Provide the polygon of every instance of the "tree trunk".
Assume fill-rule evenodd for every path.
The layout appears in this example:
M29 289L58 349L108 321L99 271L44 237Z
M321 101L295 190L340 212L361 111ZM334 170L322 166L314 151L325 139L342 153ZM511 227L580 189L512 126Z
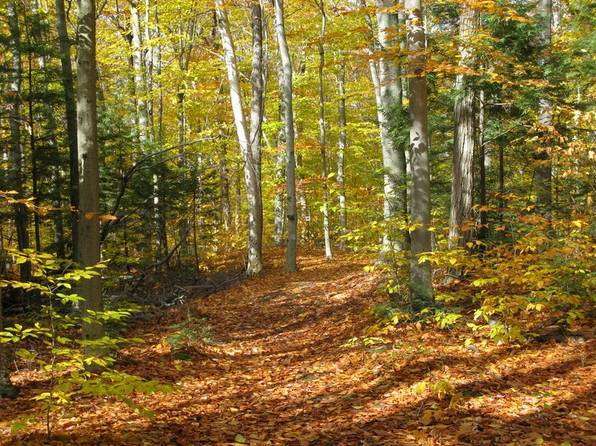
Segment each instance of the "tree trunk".
M338 219L341 235L345 234L347 230L346 192L345 187L345 154L347 147L347 135L346 102L345 79L345 59L342 59L339 69L338 78L338 93L339 97L338 110L339 132L338 141L337 168L338 201L339 209ZM342 239L341 245L343 248L344 244Z
M449 229L449 248L464 247L471 237L470 222L472 215L473 187L473 163L475 140L475 112L474 107L475 99L474 91L468 76L463 74L456 75L455 89L457 96L454 107L455 129L453 152L453 169ZM459 52L460 56L459 67L464 68L471 68L474 62L474 57L468 43L476 30L477 12L468 5L463 5L459 22Z
M80 262L83 267L95 266L100 260L99 205L99 164L97 134L96 75L96 13L94 0L78 0L78 12L77 39L78 45L77 62L77 134L80 178L79 191L80 221L79 220ZM101 311L103 307L101 296L101 281L99 275L89 279L80 280L78 293L85 299L82 306L83 311ZM83 328L83 339L97 339L103 335L103 326L98 323L84 323ZM88 349L92 354L95 349Z
M291 59L285 32L283 0L274 0L275 10L275 26L281 62L281 79L280 83L282 94L282 108L284 123L286 173L287 225L286 266L289 272L297 271L297 214L296 183L295 175L296 168L293 105L293 73Z
M72 259L78 259L78 195L79 175L78 168L77 119L74 89L74 84L70 54L70 41L67 30L64 0L55 0L56 18L56 23L59 40L60 55L62 75L62 82L66 114L66 122L69 150L69 192L71 212L70 213L70 220L72 243Z
M543 136L540 140L540 146L534 154L536 165L534 172L534 183L536 194L536 201L537 209L542 213L549 216L551 211L552 203L552 162L549 151L543 147L550 139L551 129L553 125L552 116L552 104L549 98L545 97L541 97L539 101L539 122ZM543 52L547 53L551 44L552 22L552 0L539 0L537 4L537 13L541 22L541 31L539 37L539 44ZM544 67L547 62L547 58L543 55L539 62Z
M61 192L63 183L63 173L60 166L52 166L52 182L54 186L52 206L54 207L53 213L54 233L54 243L56 256L61 259L65 258L65 249L64 226L62 209L63 205Z
M380 58L377 64L371 67L371 75L375 77L376 85L375 89L384 173L383 177L384 193L383 213L385 221L389 223L397 217L406 218L407 211L406 161L404 147L400 147L393 133L397 130L392 123L401 112L402 94L400 72L399 68L391 55ZM398 17L396 13L387 12L386 9L395 6L395 0L376 0L378 31L378 44L382 55L389 49L397 45L393 36L397 33ZM383 236L382 257L393 250L402 248L404 243L389 226Z
M9 75L9 97L7 101L9 112L10 138L11 143L10 158L11 167L10 172L10 185L16 192L15 198L20 199L24 198L24 156L21 138L21 79L22 75L20 29L16 2L12 1L8 4L8 20L10 35L10 46L12 54L12 68ZM29 248L28 220L27 209L24 204L15 204L14 209L14 216L17 235L17 246L20 251ZM20 281L29 281L31 274L31 265L28 261L20 265Z
M283 138L279 137L278 140L278 151L275 156L275 193L273 202L274 222L274 233L273 237L275 245L279 247L284 244L285 221L286 216L285 205L285 192L282 187L285 185L286 156L285 151L285 132L280 131L279 134L284 133Z
M244 173L247 192L249 217L248 222L248 244L247 275L251 276L260 273L262 269L262 207L260 173L260 140L263 109L262 22L261 6L255 1L251 6L252 27L253 35L253 62L251 78L252 96L250 129L243 108L242 97L234 45L230 30L227 14L222 0L215 0L218 23L222 44L230 89L230 97L238 140L245 164Z
M325 96L324 85L325 52L324 45L324 41L326 34L327 18L325 10L324 0L320 0L318 4L321 14L321 25L318 46L319 61L318 68L319 109L319 143L321 155L322 169L323 199L322 208L323 226L325 253L325 258L330 259L333 257L331 245L329 213L329 193L328 178L329 174L328 169L326 138Z
M265 72L263 42L263 11L259 1L254 1L251 6L252 42L251 99L250 110L249 145L245 160L245 169L249 171L246 180L249 208L249 241L247 273L252 276L261 272L262 268L263 211L261 185L261 147L262 125L264 110L264 90Z
M505 176L504 153L504 142L497 138L496 142L498 146L498 199L499 207L499 221L500 225L503 225L504 221L505 195Z
M186 135L186 127L185 94L185 90L179 90L177 93L177 107L178 137L179 151L178 166L182 169L186 169L187 161L185 153ZM180 242L180 252L182 256L189 255L190 251L188 242L189 226L190 226L188 216L186 215L181 218L178 229L178 233ZM182 173L183 177L187 177L184 171Z
M148 139L148 121L146 97L146 86L144 72L143 55L141 47L142 43L140 24L140 16L139 14L137 0L130 0L131 40L135 90L136 94L135 102L136 106L137 130L137 136L142 150Z
M227 163L227 147L225 142L220 143L219 162L220 190L220 202L221 222L226 230L230 229L231 225L231 220L230 187L229 171Z
M431 302L433 294L432 285L431 268L429 262L419 262L419 254L431 251L430 218L430 174L428 152L427 105L427 84L426 80L424 47L425 37L423 24L421 0L405 0L405 8L407 16L407 37L409 54L408 58L409 66L409 110L411 123L410 134L412 177L411 206L411 223L417 226L411 232L410 288L413 307L419 308Z
M479 90L477 98L477 117L476 140L476 146L478 150L479 180L478 179L479 204L480 208L479 213L479 223L478 240L485 240L488 235L488 215L485 207L488 205L487 198L486 173L487 163L488 159L486 155L486 150L484 138L485 118L485 97L484 90Z

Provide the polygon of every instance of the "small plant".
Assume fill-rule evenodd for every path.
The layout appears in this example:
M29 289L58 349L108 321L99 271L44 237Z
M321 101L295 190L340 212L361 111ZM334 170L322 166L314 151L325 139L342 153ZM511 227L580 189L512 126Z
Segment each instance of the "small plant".
M114 370L115 352L124 346L141 340L107 335L95 340L82 340L80 334L82 323L122 325L133 312L129 309L114 309L98 312L87 311L83 313L77 309L85 299L71 290L78 281L99 275L102 265L88 268L61 270L63 263L52 255L43 253L10 251L16 263L31 262L35 283L10 280L0 280L0 288L20 289L29 292L35 291L43 302L39 320L27 327L17 323L0 331L0 343L15 349L17 357L34 365L49 378L45 389L33 398L43 404L47 436L51 437L53 417L59 413L59 409L71 403L76 395L109 396L119 399L140 414L149 415L149 411L135 404L130 397L136 393L149 393L170 391L170 387L154 381L145 381L138 377ZM32 419L18 419L13 426L13 431L24 429Z
M213 343L211 326L207 322L207 318L199 318L192 316L189 311L185 320L169 327L174 332L166 338L166 341L173 351L182 354L187 349L197 342L202 342L206 344L210 344Z

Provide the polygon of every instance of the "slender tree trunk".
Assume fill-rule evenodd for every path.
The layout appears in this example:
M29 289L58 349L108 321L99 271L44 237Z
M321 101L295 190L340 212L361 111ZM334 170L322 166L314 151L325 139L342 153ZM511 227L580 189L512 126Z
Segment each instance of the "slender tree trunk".
M34 103L33 99L34 95L33 84L33 67L32 63L33 55L31 50L28 55L28 88L29 92L28 105L28 116L29 120L28 124L29 140L29 145L31 156L31 173L32 185L33 203L36 207L36 211L33 215L34 223L34 238L36 251L41 251L41 218L38 209L40 203L39 190L38 155L36 145L35 121L34 110ZM26 28L29 40L27 44L32 45L30 38L31 31ZM43 69L44 67L39 67Z
M163 145L161 125L156 133L155 118L154 89L158 88L161 97L161 86L155 81L154 74L161 71L161 47L152 43L151 39L155 37L159 39L159 18L157 5L153 11L153 15L151 15L151 6L149 0L145 0L145 25L144 29L145 36L145 40L147 47L145 59L145 82L147 94L146 104L147 108L147 137L150 142L155 142L155 134L161 135L158 144ZM153 186L154 218L158 243L159 258L167 256L170 250L168 244L167 227L166 206L160 186L162 182L162 171L157 171L153 176ZM166 266L169 266L169 261L166 261ZM150 21L153 16L153 23Z
M293 72L290 54L287 42L285 31L283 0L274 0L275 12L275 26L281 62L281 79L280 84L282 95L282 110L284 121L284 125L286 172L287 226L286 267L291 273L297 270L297 222L296 175L295 142L293 107Z
M455 88L457 96L454 107L455 127L455 133L453 151L453 167L449 232L449 248L464 247L471 237L470 221L472 216L473 186L473 163L475 140L475 115L474 111L475 97L474 89L470 84L469 76L459 73L456 77ZM459 40L460 68L471 68L474 62L474 56L470 47L470 40L476 29L477 12L465 3L460 14L459 27Z
M286 165L286 134L284 125L279 129L276 141L275 168L275 193L273 202L274 222L274 233L273 237L275 245L279 247L284 244L284 239L286 211L286 195L285 191ZM278 79L280 96L279 113L280 122L285 122L285 109L283 101L283 68L281 62L278 65Z
M323 199L322 208L323 226L325 253L325 258L330 259L333 257L331 245L329 213L329 193L328 178L329 174L328 169L327 153L325 103L324 79L325 55L324 40L326 36L327 18L325 10L324 0L320 0L318 4L321 14L321 25L318 46L319 59L318 72L319 104L319 143L321 155L322 169Z
M275 156L275 193L273 202L274 222L274 242L276 246L281 246L284 244L285 220L286 219L285 200L286 195L284 190L286 173L285 175L286 166L285 141L285 132L281 131L279 133L284 133L283 138L280 136L278 139L278 152Z
M540 142L540 146L534 154L536 163L534 174L534 183L536 194L536 204L539 211L548 216L550 216L552 205L552 162L549 151L543 147L550 139L551 129L553 125L552 116L552 103L548 97L545 96L539 99L539 122L543 135ZM551 44L552 24L552 0L539 0L537 4L537 11L541 25L541 31L539 37L539 43L543 52L548 53ZM543 56L540 61L541 66L547 65L547 57Z
M430 173L428 153L429 139L427 125L427 86L425 68L425 38L421 0L405 0L405 8L407 16L407 37L409 54L408 58L409 66L409 110L411 122L410 138L412 174L411 221L417 227L411 231L411 247L412 255L410 267L410 287L413 306L418 307L431 303L433 295L431 269L429 262L419 262L419 254L431 251L430 220Z
M264 91L265 73L263 39L263 12L259 0L254 0L251 6L252 40L251 102L250 109L249 144L244 168L250 171L246 177L249 207L249 243L247 271L249 275L255 275L261 272L262 268L263 211L261 185L261 148L262 124L264 113Z
M487 198L486 171L487 163L486 150L484 138L485 116L485 97L484 90L479 90L477 100L477 118L476 141L476 146L478 150L479 178L478 184L479 190L479 221L480 227L478 233L478 240L486 240L488 233L488 215L485 207L488 205Z
M140 23L140 18L137 0L130 0L131 39L135 90L136 96L135 100L136 106L137 130L137 136L142 150L148 139L148 124L146 94L146 88L144 72L143 55L141 47L142 41Z
M339 69L338 78L338 93L339 97L338 110L339 132L338 143L337 166L338 203L339 207L339 213L338 218L341 233L345 234L347 230L346 190L345 185L345 153L347 149L347 136L346 101L345 78L345 59L342 58ZM343 247L344 243L342 238L341 246Z
M148 129L147 131L148 139L154 141L154 111L152 94L154 86L153 77L153 71L155 67L155 49L151 41L154 31L151 26L151 9L150 0L144 0L144 9L143 7L144 16L143 41L146 47L145 49L144 66L144 74L147 96L146 100L147 114L147 121Z
M234 223L235 231L238 233L240 229L240 225L242 214L242 185L243 177L240 166L235 171L235 206Z
M78 201L78 193L79 177L78 166L77 119L73 77L70 50L71 45L67 30L64 0L55 0L56 18L56 23L59 40L60 55L62 75L62 84L65 104L66 116L66 125L68 138L69 152L69 192L71 212L70 213L70 222L72 242L72 259L78 259L78 210L79 206Z
M229 171L227 163L227 147L225 142L220 143L219 162L220 188L220 203L221 221L225 229L228 230L231 226L231 217L230 190L229 192L230 186Z
M53 197L52 203L54 208L53 212L54 234L54 243L56 256L61 259L65 258L65 243L64 230L62 193L61 195L63 183L63 173L60 166L52 166L52 182L54 186Z
M178 166L182 169L186 169L187 165L187 161L185 153L186 133L186 127L185 94L185 90L179 90L177 94L177 110L178 132L178 142L180 146L179 153ZM188 243L189 225L189 221L187 216L184 216L181 220L178 230L180 245L180 253L183 255L188 255L190 251ZM185 171L181 175L186 176Z
M251 80L252 92L250 128L243 110L242 97L234 45L230 30L227 14L222 0L215 0L218 21L230 89L230 97L238 140L245 164L245 180L247 192L249 216L248 223L248 248L247 271L248 276L259 274L262 269L262 206L260 176L260 140L263 111L262 16L261 6L255 1L251 6L251 10L253 37L253 62Z
M79 224L80 262L85 267L96 265L100 260L99 205L99 159L97 137L97 115L96 92L97 87L96 52L95 0L78 0L78 19L77 32L78 36L77 67L77 134L80 178L79 191L80 220ZM99 276L79 281L79 293L85 300L82 306L83 311L101 311L103 307L101 295L101 281ZM83 339L97 339L103 335L103 326L98 323L84 323L83 328ZM92 354L95 349L88 349Z
M390 224L391 220L399 217L406 218L407 212L406 161L404 148L399 145L393 134L396 130L393 123L401 112L402 93L400 71L392 55L384 55L388 50L396 47L396 42L394 37L397 33L398 19L397 14L386 10L395 6L395 0L376 0L378 31L378 44L382 56L376 64L371 65L371 73L375 87L377 108L384 173L383 177L384 187L384 219ZM404 243L389 226L383 236L382 257L395 249L401 249Z
M12 54L12 68L9 75L9 97L7 103L9 111L10 139L11 148L9 156L11 165L10 174L10 185L16 192L15 198L20 199L24 198L24 156L21 138L21 79L22 75L20 31L18 13L16 2L12 1L8 5L8 20L10 35L10 46ZM17 245L19 250L29 249L28 219L27 210L25 204L15 204L14 209L14 216L17 235ZM22 281L30 281L31 271L31 266L28 261L20 265L20 277Z
M499 221L501 225L504 223L505 193L505 176L504 153L504 143L497 138L498 152L498 190L499 196L498 200L499 206Z

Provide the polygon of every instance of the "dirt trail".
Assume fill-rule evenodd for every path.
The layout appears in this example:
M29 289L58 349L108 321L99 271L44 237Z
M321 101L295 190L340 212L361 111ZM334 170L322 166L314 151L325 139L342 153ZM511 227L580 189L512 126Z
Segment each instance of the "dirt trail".
M143 347L126 352L121 359L122 368L132 373L177 384L174 394L141 396L135 400L157 413L152 420L132 414L123 404L112 401L82 400L76 413L65 414L56 429L65 444L214 445L225 444L286 445L383 445L532 444L590 444L596 438L588 420L594 381L593 344L545 344L526 347L488 347L473 351L465 348L459 334L409 328L385 334L366 335L372 321L366 310L380 300L375 276L363 271L364 262L346 257L329 263L316 256L303 257L299 274L284 274L279 256L269 260L265 275L164 314L158 326L144 325L134 334L147 340ZM205 317L211 328L211 344L199 343L186 350L182 361L164 343L174 323L182 321L189 313ZM29 444L39 444L40 435L29 434L20 438ZM431 388L443 381L447 397ZM417 390L423 380L428 383L427 389ZM11 409L0 410L0 421ZM353 346L345 344L357 337Z

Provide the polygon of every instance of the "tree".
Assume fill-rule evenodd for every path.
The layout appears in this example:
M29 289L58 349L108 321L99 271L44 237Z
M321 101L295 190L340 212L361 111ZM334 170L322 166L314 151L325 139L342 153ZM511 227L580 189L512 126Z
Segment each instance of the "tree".
M449 246L452 248L456 246L464 246L469 241L471 232L469 228L472 211L473 189L473 165L475 149L475 92L471 82L471 76L460 72L456 77L455 88L456 99L454 107L455 131L453 149L453 167L449 230ZM461 6L459 24L459 65L462 70L468 70L472 68L474 59L473 50L470 46L470 40L473 36L476 28L477 13L469 4L465 3Z
M70 214L70 220L72 244L72 259L78 259L78 189L79 183L78 160L77 125L76 106L74 88L74 84L70 51L71 43L68 35L66 21L66 13L64 4L64 0L55 0L56 18L56 26L58 34L60 56L62 75L61 79L65 104L66 123L69 151L69 194L71 211Z
M338 115L339 133L338 142L337 165L338 204L339 208L338 213L339 224L341 233L344 234L347 230L346 190L345 179L345 153L347 149L347 133L346 102L346 65L345 58L341 59L337 78L339 102L338 103Z
M370 65L374 85L383 164L383 215L386 223L398 217L405 218L407 214L406 157L404 148L399 142L395 135L396 129L394 124L402 113L402 89L399 67L390 51L395 50L397 42L395 37L398 29L398 13L391 11L396 5L395 0L376 0L378 32L377 36L378 48L373 47L373 51L377 49L380 53L379 59ZM382 257L395 249L401 249L404 241L392 234L391 228L386 228L383 236Z
M8 22L9 26L12 67L10 71L10 80L8 104L9 112L11 150L10 155L11 168L10 173L10 185L16 192L16 199L24 199L24 156L21 138L21 79L22 75L20 31L17 5L15 1L10 1L8 5ZM14 217L17 235L18 250L29 249L28 218L26 205L22 203L14 203ZM31 273L31 266L29 262L24 262L20 268L21 280L25 281L29 280Z
M244 172L249 211L248 224L248 255L246 272L250 276L260 273L262 269L262 233L263 227L262 210L260 151L261 129L263 110L263 61L262 32L262 14L261 5L255 1L251 3L252 34L253 40L253 56L251 80L252 94L251 99L250 120L247 120L244 110L234 42L230 30L228 15L222 0L215 0L218 23L224 53L224 57L230 90L230 97L238 141L245 165Z
M538 120L543 135L541 147L537 149L535 154L536 166L534 172L534 179L536 195L536 203L538 210L545 214L550 214L552 203L552 161L548 150L542 146L549 141L553 122L552 117L553 113L551 100L544 94L539 100L539 115ZM539 46L542 53L538 63L544 68L547 63L547 59L545 55L551 45L552 25L552 0L539 0L537 3L537 13L540 27L539 34Z
M411 164L412 177L410 214L411 224L415 226L411 231L410 289L414 306L423 305L431 301L433 295L431 269L428 261L420 261L420 254L431 251L430 222L430 173L428 153L427 96L425 45L425 36L421 0L405 0L405 11L407 15L408 70L409 80L409 111L411 123L410 132Z
M325 61L325 51L324 42L327 26L327 13L326 15L324 0L319 0L316 2L321 14L321 22L320 33L317 45L319 58L318 69L319 119L319 147L321 155L323 194L323 200L321 208L323 220L323 226L325 253L325 258L330 259L333 257L331 243L329 213L329 188L328 181L329 173L327 155L327 134L326 129L324 77Z
M100 260L99 203L99 159L97 135L97 102L96 35L96 15L95 0L78 0L77 25L77 103L77 135L80 179L79 188L79 210L80 214L79 225L79 260L82 266L89 267L97 265ZM98 275L88 279L81 280L78 293L84 298L83 311L101 311L103 307L101 293L101 280ZM103 334L103 327L97 322L86 322L83 327L83 338L91 340L100 338Z
M297 221L296 198L296 185L295 174L296 164L294 148L294 137L293 93L292 88L293 70L285 32L283 0L273 0L275 9L275 27L281 64L281 79L280 84L282 92L282 110L284 122L286 172L287 224L286 267L291 273L297 270L296 258L297 244Z

